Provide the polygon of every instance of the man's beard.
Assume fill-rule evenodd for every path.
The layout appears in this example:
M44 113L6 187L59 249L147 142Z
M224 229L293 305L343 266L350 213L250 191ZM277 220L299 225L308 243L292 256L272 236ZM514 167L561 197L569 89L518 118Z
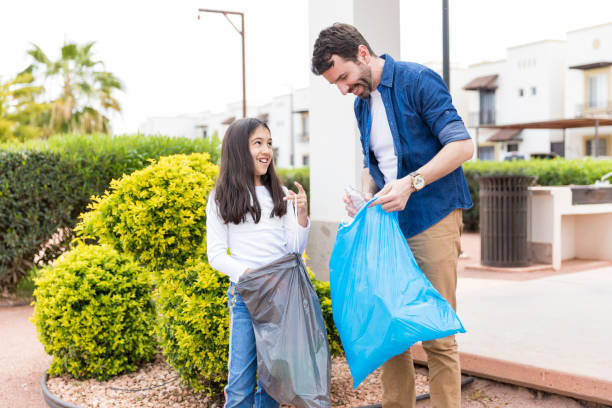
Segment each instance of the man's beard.
M366 100L369 99L370 94L372 91L372 77L371 70L368 66L364 64L360 64L360 76L356 83L349 88L349 93L352 93L356 87L361 86L363 91L359 94L359 97Z

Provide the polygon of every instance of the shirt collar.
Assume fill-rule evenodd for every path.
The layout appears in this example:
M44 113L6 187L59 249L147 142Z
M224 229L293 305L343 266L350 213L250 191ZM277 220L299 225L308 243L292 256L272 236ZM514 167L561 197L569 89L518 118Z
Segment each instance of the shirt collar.
M389 54L384 54L380 57L385 60L385 62L381 76L379 86L382 85L388 87L392 87L393 83L393 76L395 61Z

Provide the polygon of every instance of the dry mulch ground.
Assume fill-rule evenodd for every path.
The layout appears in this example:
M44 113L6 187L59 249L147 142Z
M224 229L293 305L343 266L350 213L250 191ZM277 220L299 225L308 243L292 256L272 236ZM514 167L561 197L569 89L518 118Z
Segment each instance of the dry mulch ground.
M215 400L200 394L194 393L189 387L181 385L176 374L167 364L160 353L153 362L145 365L137 372L116 377L103 383L96 380L77 381L68 376L49 378L47 385L52 393L63 400L88 408L122 408L143 407L188 408L198 407L219 408L223 406L222 396ZM462 392L462 408L579 408L583 407L596 408L604 408L604 406L496 382L477 378L473 383L465 387ZM381 390L380 369L373 373L356 389L352 389L352 378L344 358L335 358L332 362L332 373L331 396L333 406L346 408L379 404L381 400ZM419 366L416 371L417 394L428 393L427 370ZM426 408L431 406L430 399L417 402L417 408Z
M47 386L52 393L63 400L85 407L99 408L150 407L178 408L209 407L213 408L222 406L222 400L214 401L202 394L196 394L188 387L180 384L176 374L165 361L160 353L153 362L145 365L137 372L119 376L105 382L94 380L78 381L67 375L49 378ZM357 389L353 390L351 376L346 361L343 357L332 359L331 405L339 407L353 407L381 403L380 369L368 377ZM427 377L422 374L417 374L417 393L428 392ZM143 391L127 391L125 390L142 390Z

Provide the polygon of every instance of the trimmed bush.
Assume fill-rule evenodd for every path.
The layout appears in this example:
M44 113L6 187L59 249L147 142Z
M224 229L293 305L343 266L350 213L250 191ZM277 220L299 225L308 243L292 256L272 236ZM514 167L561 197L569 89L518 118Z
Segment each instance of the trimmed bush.
M214 187L218 167L208 161L209 155L205 153L188 155L176 155L162 158L145 169L137 171L111 183L110 191L105 193L102 197L95 197L89 212L82 215L83 222L76 228L82 238L99 238L100 242L107 243L118 250L129 254L140 263L153 271L183 266L189 258L202 259L206 253L205 249L206 206L208 194Z
M326 327L330 352L332 357L340 356L344 355L344 352L341 341L334 322L333 317L331 298L330 283L329 281L320 281L316 279L314 274L308 265L306 267L310 278L312 282L320 302L322 312ZM303 258L307 259L306 253Z
M543 186L566 185L590 185L612 170L612 160L604 160L587 158L583 159L567 160L559 158L551 160L529 160L496 162L492 161L484 161L468 162L464 164L463 168L474 205L472 209L463 212L463 218L465 230L478 231L479 227L479 187L475 177L482 175L518 175L537 176L537 184Z
M206 261L190 260L184 266L161 271L157 274L159 285L156 290L156 296L159 313L159 333L163 350L168 362L184 381L197 391L204 391L209 395L220 394L226 383L229 341L229 317L227 291L229 280L226 276L212 269Z
M160 344L169 364L177 371L182 380L198 391L205 391L210 395L220 393L227 376L228 316L226 291L229 283L228 279L210 268L207 262L205 240L207 198L214 185L218 169L216 165L209 162L206 153L165 157L145 168L112 182L110 191L95 199L90 212L83 215L83 220L77 229L82 238L97 239L129 255L153 272L155 278L159 325Z
M139 364L150 360L157 352L154 338L155 318L154 306L151 300L151 286L149 276L134 262L107 246L90 246L80 244L63 255L53 266L43 269L35 280L36 286L34 293L36 300L32 322L36 325L39 338L47 354L54 356L49 372L52 376L68 373L78 379L93 378L105 380L115 375L136 370Z

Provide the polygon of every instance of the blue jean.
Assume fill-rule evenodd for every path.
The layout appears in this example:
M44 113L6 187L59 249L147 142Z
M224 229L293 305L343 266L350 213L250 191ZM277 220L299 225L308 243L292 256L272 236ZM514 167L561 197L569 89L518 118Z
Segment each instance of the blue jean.
M246 306L236 289L235 283L231 283L228 292L228 303L230 314L229 344L228 381L224 391L225 395L225 408L252 408L255 402L255 408L278 408L279 404L267 394L256 378L257 364L256 342L250 315ZM257 383L257 390L254 389Z

